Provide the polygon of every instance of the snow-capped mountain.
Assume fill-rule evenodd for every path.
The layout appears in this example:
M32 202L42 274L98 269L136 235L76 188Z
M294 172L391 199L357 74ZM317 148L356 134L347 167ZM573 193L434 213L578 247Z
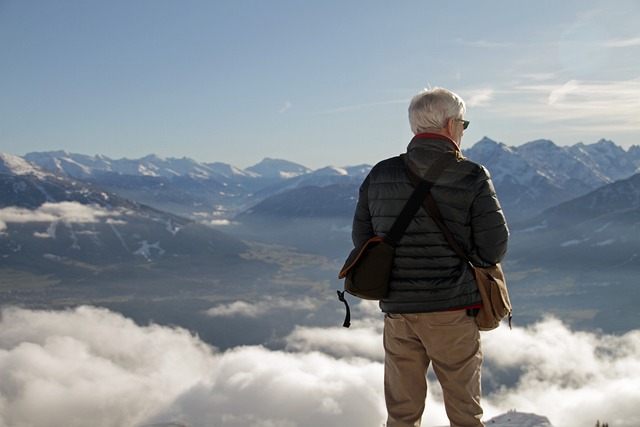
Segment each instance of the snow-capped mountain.
M583 196L550 208L531 220L513 227L512 231L518 236L512 249L512 257L525 264L538 265L549 265L558 264L568 268L572 265L584 272L608 272L614 274L613 270L631 270L640 268L640 193L640 173L628 178L599 188ZM537 252L533 247L545 248Z
M601 141L591 146L579 144L573 147L558 147L552 141L541 140L532 142L520 147L513 147L485 138L463 153L471 160L485 165L490 172L499 197L509 222L516 223L532 217L550 207L583 195L599 187L630 176L640 170L625 152L608 141ZM343 211L352 213L355 206L358 188L371 167L367 165L351 168L325 168L307 173L262 190L256 193L259 197L255 205L250 208L250 215L243 218L256 218L260 215L267 217L281 216L294 218L301 209L297 201L300 188L340 184L351 187L353 197L345 201L348 205ZM326 212L327 197L314 201L310 198L309 203L315 203L316 212ZM337 192L334 203L341 203L344 187L334 187ZM315 209L312 205L305 212ZM292 201L291 205L286 204L288 200ZM287 197L288 190L293 193Z
M463 153L471 160L483 165L489 170L503 208L507 217L511 221L516 221L529 215L533 210L537 212L575 196L572 192L550 179L546 174L527 161L525 157L514 148L496 142L488 138L485 138Z
M309 173L311 169L289 161L279 159L265 158L259 163L251 167L247 168L247 171L252 172L260 176L268 179L271 178L285 179L292 178Z
M56 202L60 201L75 202L86 204L94 204L105 207L112 203L111 197L100 189L95 189L84 183L50 172L19 157L6 154L0 154L0 207L13 207L31 209L36 208L47 202ZM136 204L127 200L120 200L123 206L132 206Z
M603 180L610 182L628 177L630 173L634 173L638 171L638 167L640 163L613 142L605 139L602 139L596 143L589 145L582 143L567 147L567 151L576 159L595 171L599 171Z
M194 272L212 278L221 275L213 272L217 267L238 264L249 265L239 255L246 250L246 244L235 238L189 219L155 209L96 188L87 183L49 172L18 157L4 154L0 158L0 266L10 266L12 270L70 278L91 277L94 282L118 276L124 279L148 271L139 280L166 279L175 275L179 276L196 265L202 265Z
M288 190L310 186L327 186L362 180L371 167L364 165L347 168L327 167L316 171L289 161L268 158L245 170L223 163L199 163L192 159L164 159L152 154L137 160L123 159L115 160L102 156L89 156L59 151L26 154L25 159L52 172L91 183L112 193L167 211L193 218L212 220L231 217L268 197Z
M486 137L464 153L469 159L482 164L489 170L508 219L512 222L518 222L557 204L585 194L599 187L630 176L640 171L640 162L634 163L624 150L609 141L603 140L591 145L579 144L569 147L560 147L548 140L533 141L518 147L509 147Z
M278 184L311 172L306 167L282 160L266 159L246 171L233 166L219 162L211 163L201 163L189 158L162 158L152 154L139 159L111 159L105 156L91 156L60 151L27 153L24 159L52 172L87 182L113 193L154 207L181 215L200 218L210 214L212 219L229 216L247 208L255 202L252 198L253 194L268 186L275 186L267 195L278 191Z
M39 167L31 163L20 157L5 153L0 153L0 174L21 175L26 175L43 176L52 175L51 173L46 171L46 169Z
M203 179L215 179L246 176L253 177L251 173L219 163L207 164L201 163L189 158L162 158L153 154L137 159L113 159L100 155L93 156L71 153L64 151L51 151L47 152L34 152L24 155L25 160L43 167L51 171L79 179L102 173L114 173L124 175L172 178L178 176L188 176Z
M372 166L366 165L347 167L327 167L315 170L284 160L267 158L256 165L243 170L224 163L200 163L192 159L165 159L152 155L135 160L123 159L115 160L102 156L88 156L59 151L42 153L28 153L25 159L51 171L86 181L111 193L181 215L202 220L230 219L242 211L249 211L253 218L261 214L271 217L278 215L293 217L300 211L299 189L304 188L336 186L335 204L343 199L344 186L351 186L355 198L357 189ZM627 152L610 141L602 140L590 146L580 143L570 147L560 147L548 140L536 140L518 147L511 147L485 137L463 153L471 160L483 164L490 172L509 222L514 223L531 218L548 208L588 193L599 187L630 176L640 170L640 148L634 146ZM306 206L305 214L311 211L324 212L326 208L318 205L327 203L326 198L315 200L309 197L308 202L317 206ZM352 198L344 211L352 211L356 200ZM295 191L294 195L284 195L289 191ZM287 200L292 201L292 206L286 206ZM269 202L269 197L277 197Z
M527 316L544 310L559 313L563 320L581 328L597 328L613 331L623 331L631 325L640 325L640 314L636 306L640 296L640 289L636 285L636 277L640 267L640 173L627 179L617 181L597 189L583 196L548 209L529 221L519 224L513 224L505 270L509 278L515 301L523 315L522 321L527 321Z

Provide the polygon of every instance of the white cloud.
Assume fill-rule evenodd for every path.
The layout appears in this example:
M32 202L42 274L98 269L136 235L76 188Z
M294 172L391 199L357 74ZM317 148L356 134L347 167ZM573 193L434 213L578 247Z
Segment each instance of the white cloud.
M384 417L384 410L380 392L380 385L382 381L382 368L380 364L363 359L349 359L339 360L317 352L300 354L268 350L261 347L240 347L225 352L219 359L215 375L207 385L203 384L180 397L165 413L158 415L157 420L177 419L185 421L189 426L200 425L206 426L221 425L232 427L263 426L319 427L340 425L359 426L381 425Z
M515 387L504 389L488 397L489 405L503 408L512 407L524 412L531 410L547 416L554 426L570 426L593 425L597 419L607 421L611 426L640 426L640 415L637 410L640 400L640 388L636 387L640 379L640 330L635 330L621 336L605 335L572 331L558 320L550 318L527 328L500 329L484 335L483 345L485 357L500 368L518 370L522 372Z
M547 97L547 103L530 103L526 106L531 109L531 115L545 120L552 121L572 119L595 120L599 122L610 122L617 123L621 120L632 120L637 123L635 116L640 107L640 80L635 79L623 81L583 81L573 80L557 85L533 85L520 87L523 92Z
M253 318L267 314L271 311L280 309L299 310L312 310L315 306L313 301L308 298L303 298L299 300L289 300L281 298L276 298L269 296L265 296L264 299L254 303L249 303L241 301L237 301L227 304L222 304L211 308L204 313L212 317L232 317L236 316L243 317L251 317Z
M212 226L224 226L231 225L232 223L230 220L226 219L211 219L213 220L205 221L205 222Z
M110 216L117 216L117 214L106 210L96 205L91 206L82 204L77 202L61 202L59 203L45 203L36 209L32 210L15 207L9 207L0 209L0 223L54 222L75 223L93 223L98 222L100 218Z
M471 91L466 94L466 104L471 107L476 107L487 106L493 98L494 93L493 89L489 88L484 88Z
M637 111L640 111L640 79L614 81L572 80L556 83L532 79L526 83L519 82L507 85L493 92L490 105L479 105L488 109L493 117L506 117L505 126L515 126L513 119L520 121L525 120L531 123L543 124L549 133L570 137L575 142L594 135L632 134L640 132L640 123L637 119Z
M220 354L184 330L154 325L142 327L119 315L103 309L82 307L71 311L58 312L34 311L12 308L3 310L0 326L0 427L24 425L35 427L47 427L51 425L113 427L131 426L174 421L193 426L223 425L228 427L267 426L317 427L331 425L369 426L382 424L383 410L380 386L382 379L381 364L360 358L338 359L318 352L298 353L271 351L259 346L235 348Z
M41 427L54 425L77 426L135 426L171 403L175 396L185 392L206 377L212 375L215 367L212 349L184 330L156 326L138 327L131 320L103 309L81 307L73 311L53 312L3 309L0 331L0 427L23 426Z
M568 82L563 85L553 89L549 95L548 105L560 104L570 95L576 94L580 87L578 82L574 80Z
M353 327L349 329L340 327L339 328L296 327L292 333L287 337L287 349L304 352L315 351L320 351L338 357L363 357L372 360L382 361L384 358L384 352L382 346L381 332L380 328L361 328ZM353 339L355 335L358 339Z
M633 37L635 38L630 38L613 40L607 41L602 43L602 46L607 47L627 47L640 46L640 37Z
M385 417L382 384L380 312L367 315L373 304L353 307L360 321L351 329L297 328L287 339L288 351L270 350L260 346L241 346L220 353L183 329L154 325L140 326L116 313L91 307L55 312L5 308L0 319L0 427L18 426L47 427L52 425L114 427L176 422L190 427L220 425L227 427L313 427L343 425L358 427L382 425ZM482 335L486 365L483 374L488 381L497 381L508 372L515 373L516 379L484 398L485 419L513 409L548 416L554 426L573 427L594 425L596 418L618 427L640 426L637 408L640 403L640 329L618 336L572 331L556 319L548 319L526 328L500 329ZM422 426L447 425L439 386L430 381L429 408Z

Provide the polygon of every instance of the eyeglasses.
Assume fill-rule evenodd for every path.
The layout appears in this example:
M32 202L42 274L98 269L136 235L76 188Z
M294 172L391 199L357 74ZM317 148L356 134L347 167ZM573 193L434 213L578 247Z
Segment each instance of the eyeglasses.
M461 119L455 118L454 119L455 121L459 121L463 123L463 130L466 130L468 127L470 123L469 121Z

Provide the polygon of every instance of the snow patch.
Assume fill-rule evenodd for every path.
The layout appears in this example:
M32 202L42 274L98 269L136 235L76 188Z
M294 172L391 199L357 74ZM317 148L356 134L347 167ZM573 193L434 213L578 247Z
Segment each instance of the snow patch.
M54 239L55 241L56 236L56 232L58 223L56 222L52 222L47 229L46 232L34 232L34 237L41 238L47 238Z
M547 229L548 225L546 221L542 222L544 223L539 224L520 230L516 232L523 233L532 233L541 230Z
M561 247L565 247L576 246L582 243L583 243L584 240L576 239L572 239L561 243Z
M493 427L552 427L549 420L545 417L534 414L511 411L509 412L495 417L485 422L485 425Z
M295 172L290 172L280 171L279 174L281 178L286 179L294 178L301 175L301 173Z
M146 240L141 243L141 247L132 254L144 256L143 257L148 260L151 260L154 250L158 257L164 256L165 250L160 247L160 243L159 241L150 245Z
M608 222L606 223L598 229L594 231L597 233L604 231L610 224L611 226L611 222Z
M170 233L175 236L181 229L182 227L178 224L173 224L175 223L171 220L168 220L166 223L166 230Z
M594 244L593 246L600 247L605 246L609 246L615 243L615 239L611 238L613 239L608 239Z
M6 172L11 173L17 175L35 175L39 177L43 177L47 175L46 173L35 167L24 159L20 157L5 153L0 153L0 172Z

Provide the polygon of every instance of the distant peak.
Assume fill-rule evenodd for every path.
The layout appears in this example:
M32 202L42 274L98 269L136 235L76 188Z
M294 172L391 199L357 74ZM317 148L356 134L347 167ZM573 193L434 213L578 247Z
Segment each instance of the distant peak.
M140 159L140 160L152 162L155 161L164 161L164 159L159 156L155 154L150 154Z
M546 139L540 139L532 141L531 141L524 144L525 145L533 145L542 146L557 147L557 146L553 141Z
M265 165L271 166L274 165L291 165L300 166L288 160L287 160L271 158L266 156L263 160L254 166Z
M546 153L556 152L563 149L552 141L547 139L539 139L532 141L526 143L521 146L516 148L518 150L524 150L529 152Z
M286 160L269 158L265 158L259 163L246 169L247 171L259 174L263 176L283 176L284 173L288 177L304 174L310 172L308 168L299 164Z
M597 142L593 145L611 146L617 146L613 141L602 138Z
M69 151L65 150L51 150L53 151L32 152L25 154L25 158L31 155L47 155L51 157L64 157L72 155Z
M501 150L504 151L511 152L510 148L503 143L498 142L490 138L485 136L468 150L462 150L465 151L474 151L489 152L493 152Z
M481 140L476 143L477 144L488 144L496 145L500 144L496 141L486 136L484 136Z

